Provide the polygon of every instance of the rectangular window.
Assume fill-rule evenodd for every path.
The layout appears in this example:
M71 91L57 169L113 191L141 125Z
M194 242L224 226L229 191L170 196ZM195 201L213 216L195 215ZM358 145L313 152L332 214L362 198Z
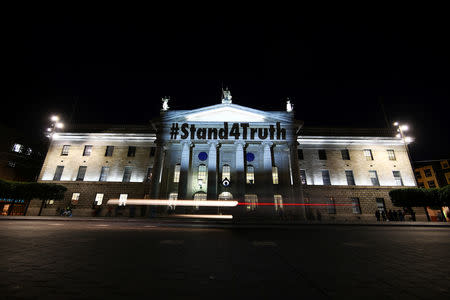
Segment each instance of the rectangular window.
M355 184L353 171L351 170L345 170L346 180L347 178L347 184L351 186L354 186Z
M371 170L370 172L369 170L369 175L373 186L380 186L379 180L378 179L377 172L375 170Z
M448 169L450 167L448 161L446 160L444 160L440 162L442 170L443 169Z
M396 185L401 186L403 186L403 183L402 178L400 172L401 171L393 171L393 175L396 183Z
M135 157L136 149L136 147L134 146L129 146L127 156L130 157Z
M62 174L64 169L64 166L57 166L54 176L53 180L56 181L60 181L61 179Z
M300 171L300 176L301 184L306 185L307 185L307 183L306 170L302 169Z
M94 146L90 145L86 145L83 152L83 156L90 156L92 152L92 147Z
M326 151L324 150L318 150L319 160L327 160L327 158Z
M105 156L107 157L111 157L113 155L114 147L115 146L108 146L106 147Z
M100 173L99 181L107 181L108 176L110 168L110 167L103 166L101 170L101 175Z
M178 183L179 182L180 172L181 166L180 164L176 164L175 166L174 173L174 177L173 181L174 183Z
M61 156L67 156L69 153L70 145L63 145L62 151L61 152Z
M277 184L279 183L278 172L278 168L276 167L272 167L272 174L273 184Z
M79 200L80 194L81 193L73 193L72 196L71 200L71 204L76 205L77 205Z
M84 179L87 168L87 166L80 166L78 172L76 179L76 181L83 181Z
M258 199L256 194L246 194L245 197L245 201L247 205L247 209L248 211L252 211L256 210L257 205L258 203Z
M330 176L329 171L327 170L322 170L321 173L322 173L323 185L331 185Z
M418 187L421 188L425 188L425 186L423 182L418 182Z
M396 159L395 153L394 150L387 150L388 154L389 160L391 160L395 161Z
M103 193L97 193L94 201L94 205L98 206L102 204L103 199L104 195Z
M431 169L425 169L424 171L425 177L432 177L432 174Z
M145 182L150 182L152 178L152 167L149 167L147 170L146 176L145 178Z
M303 149L298 149L298 158L299 160L303 160L304 158Z
M283 209L283 200L281 195L274 195L274 200L275 210L278 211L279 209Z
M384 198L376 198L377 209L380 211L385 211L385 203Z
M126 205L128 194L120 194L119 198L119 202L118 206L126 206Z
M431 188L436 188L436 185L434 180L429 181L427 182L430 189Z
M358 197L352 197L351 199L352 203L352 207L354 215L355 214L361 214L361 212L360 201Z
M373 158L372 151L369 149L364 149L363 152L366 159L366 160L370 161L374 159Z
M231 179L230 175L231 169L229 165L223 165L222 170L222 181L226 179L230 180Z
M328 213L331 214L336 214L336 210L335 201L333 197L330 197L329 196L327 205L328 209Z
M122 182L130 182L132 171L132 166L126 166L124 170L124 173Z
M420 171L415 171L415 175L417 179L421 179L422 178L421 175Z
M249 184L254 184L254 167L252 166L247 166L246 183Z
M11 150L14 152L18 153L22 153L24 146L20 144L16 144L18 143L14 144Z
M156 147L151 147L150 150L150 157L154 157L156 152Z
M178 193L170 193L169 195L169 199L167 200L177 200L178 196Z
M348 149L343 149L345 150L341 150L342 159L345 160L350 160L350 157Z

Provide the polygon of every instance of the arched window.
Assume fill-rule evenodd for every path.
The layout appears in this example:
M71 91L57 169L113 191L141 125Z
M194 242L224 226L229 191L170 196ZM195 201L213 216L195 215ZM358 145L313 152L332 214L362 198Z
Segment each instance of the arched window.
M223 164L222 171L222 182L225 178L229 180L230 180L231 173L230 175L231 170L230 166L226 164L224 166Z
M203 192L198 192L194 194L194 201L203 201L207 200L207 194ZM197 209L199 209L199 206L197 205L194 207Z
M246 194L244 197L246 205L247 205L247 211L252 211L256 210L256 208L258 204L258 198L256 194Z
M223 193L219 194L218 200L232 200L233 196L230 192L221 192Z
M272 174L273 180L273 184L277 184L279 183L278 174L278 168L276 167L272 167Z
M247 165L247 169L246 180L247 184L254 184L254 167L250 165L248 167Z
M199 185L203 185L207 183L206 182L207 170L206 165L202 164L198 166L198 173L197 177L198 183Z
M274 200L275 210L278 211L279 209L283 209L283 202L282 195L277 195L279 194L275 195L274 196Z
M174 180L172 180L176 183L180 182L179 181L180 173L181 166L180 164L176 164L175 166L174 173Z

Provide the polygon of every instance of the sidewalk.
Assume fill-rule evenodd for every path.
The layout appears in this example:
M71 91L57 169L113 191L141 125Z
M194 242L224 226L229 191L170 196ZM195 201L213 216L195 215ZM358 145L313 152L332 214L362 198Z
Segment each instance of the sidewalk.
M266 227L293 226L322 225L358 226L395 226L432 227L445 227L450 228L450 222L388 222L365 222L333 221L335 222L325 221L321 222L317 221L274 220L257 221L253 220L204 220L188 219L168 217L142 218L114 217L73 217L51 216L0 216L0 221L52 221L75 222L105 222L146 223L154 223L162 225L187 225L187 224L200 226L203 225L211 227L211 225L219 227L253 227L255 226L259 228Z

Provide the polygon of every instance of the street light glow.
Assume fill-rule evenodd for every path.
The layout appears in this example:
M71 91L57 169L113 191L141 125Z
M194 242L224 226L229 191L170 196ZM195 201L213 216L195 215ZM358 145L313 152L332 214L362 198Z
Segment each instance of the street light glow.
M408 125L402 125L401 128L403 131L407 131L409 129Z
M402 136L400 134L396 134L396 137L399 138Z
M52 129L51 128L47 128L47 131L50 132L51 132Z
M59 121L59 117L55 115L54 114L51 118L51 121L55 122Z
M394 122L393 124L394 126L398 126L400 124L398 122Z
M412 138L410 137L405 137L405 142L407 143L411 143L412 142Z
M55 127L56 125L56 127L61 129L62 128L64 127L64 124L59 122L60 123L56 123Z

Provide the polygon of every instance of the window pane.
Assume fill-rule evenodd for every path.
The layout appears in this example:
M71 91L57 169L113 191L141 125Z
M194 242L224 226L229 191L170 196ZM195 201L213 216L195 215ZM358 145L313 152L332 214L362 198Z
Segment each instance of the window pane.
M424 173L426 177L432 177L432 174L431 169L426 169L425 168Z
M115 146L107 146L106 149L105 156L108 156L109 157L113 155L114 147Z
M319 158L319 160L327 160L326 151L324 150L318 150Z
M333 197L329 197L328 200L328 206L327 204L328 209L328 213L331 214L336 214L336 210L334 198Z
M255 194L246 194L245 197L245 201L247 205L247 210L250 211L256 210L257 205L258 201L257 195Z
M369 149L364 149L363 151L364 153L365 158L366 156L366 160L373 160L373 158L372 151Z
M125 206L127 201L128 194L120 194L119 200L119 204L117 205L121 206Z
M130 166L126 166L124 170L123 180L121 181L126 182L130 182L132 171L132 167Z
M72 195L71 204L75 205L78 204L80 193L73 193Z
M156 151L156 147L151 147L150 150L150 157L156 156L155 155Z
M202 165L204 164L200 165L199 164L198 170L197 179L201 189L204 185L208 184L207 183L206 179L207 177L207 170L206 165Z
M92 147L94 146L90 145L86 145L83 152L83 156L90 156L92 152Z
M54 176L53 180L56 181L60 181L61 179L62 174L64 169L64 166L57 166Z
M69 152L70 146L71 145L64 145L62 149L61 156L67 156Z
M88 166L80 166L78 172L77 176L76 181L83 181L84 179L87 167Z
M349 185L355 185L354 177L353 172L352 170L346 170L345 172L348 186Z
M303 149L298 149L298 158L299 160L303 160L304 158Z
M433 180L429 181L428 180L428 184L429 188L435 188L436 186L435 181Z
M378 179L377 172L375 171L369 171L370 178L373 186L378 186L380 185Z
M301 184L306 185L307 185L307 183L306 170L302 169L300 171L300 176Z
M273 180L273 184L278 184L279 182L278 175L278 171L277 167L272 167L272 174Z
M247 184L254 184L254 167L252 166L247 166L247 170L246 179Z
M231 169L229 165L223 165L222 170L222 181L226 179L231 180L230 175Z
M274 200L275 210L278 211L279 209L283 209L283 200L281 195L274 195Z
M322 170L322 173L323 185L331 185L330 176L329 171L327 170Z
M350 158L349 151L346 149L342 150L341 151L342 159L345 160L350 160Z
M393 175L396 183L396 185L401 186L403 186L403 182L401 176L400 171L393 171Z
M388 154L389 160L396 160L396 158L394 150L387 150Z
M384 198L376 198L377 209L380 211L385 211L385 205Z
M100 176L99 181L107 181L108 173L109 175L109 169L111 168L104 166L103 166L101 170L101 172Z
M176 164L175 166L174 173L174 182L177 183L179 182L180 172L181 166L180 164Z
M232 194L229 192L223 192L220 194L219 195L218 199L221 200L232 200L233 198Z
M102 193L97 193L94 201L94 205L101 205L103 200L104 194Z
M354 215L355 214L361 214L360 202L359 198L355 197L351 198L352 202L352 207Z
M136 149L136 147L134 146L129 146L128 152L127 156L130 157L135 157Z

